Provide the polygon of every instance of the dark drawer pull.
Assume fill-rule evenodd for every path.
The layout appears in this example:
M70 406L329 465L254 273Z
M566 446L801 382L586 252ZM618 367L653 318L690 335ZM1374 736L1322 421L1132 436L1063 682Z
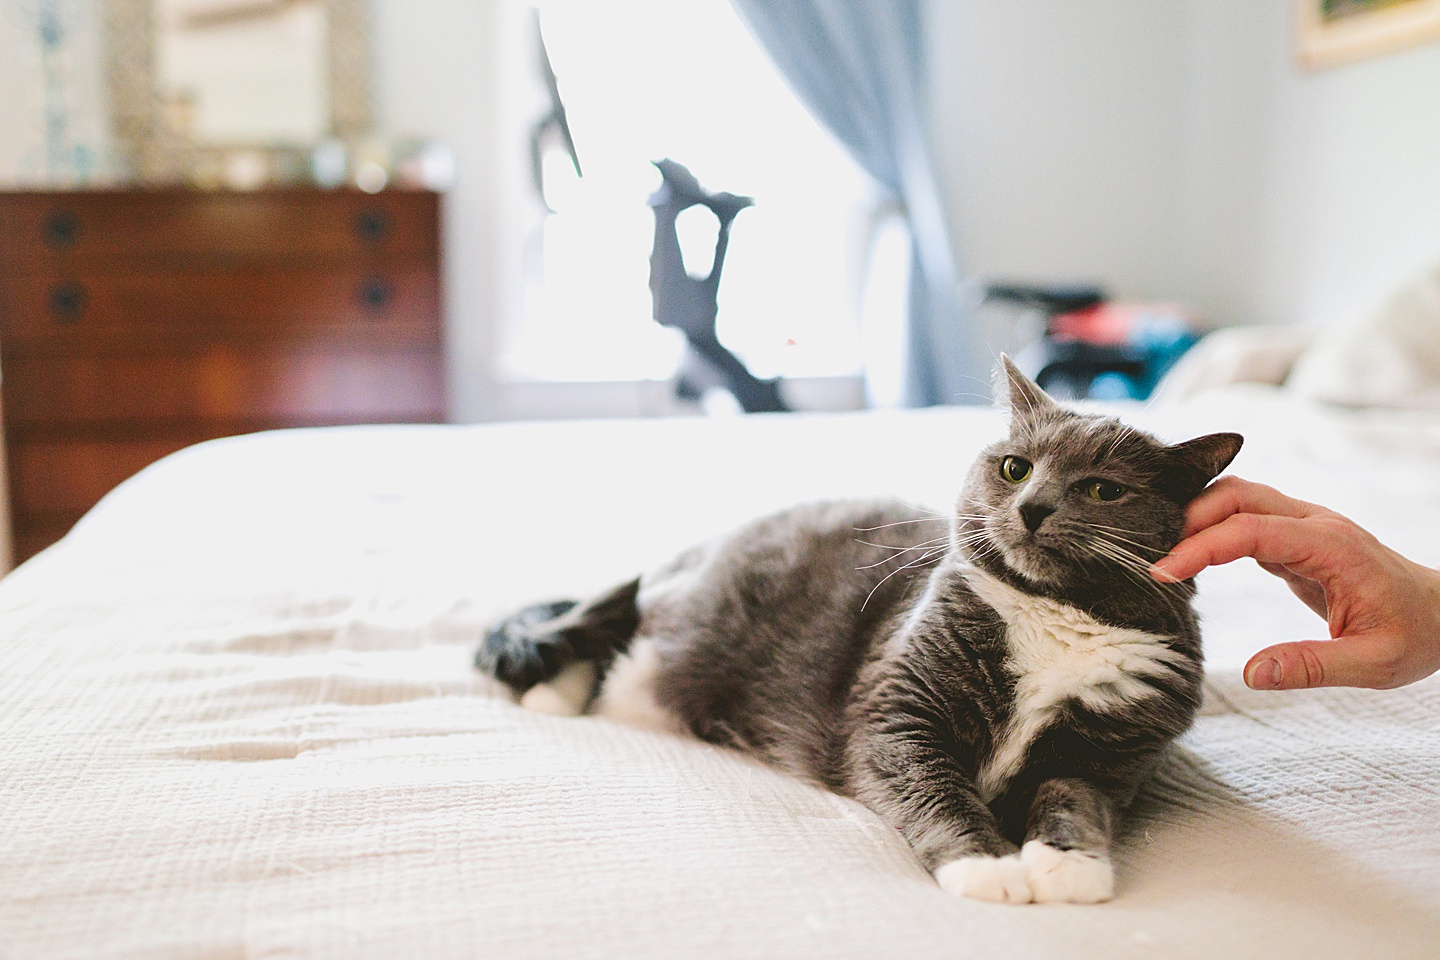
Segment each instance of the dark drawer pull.
M42 234L47 245L56 249L63 249L74 245L79 236L80 226L78 218L70 211L57 211L46 218L42 226Z
M84 313L88 304L88 296L84 286L80 282L68 281L56 284L51 290L49 298L49 306L52 316L61 323L69 324L78 321Z
M354 226L356 234L363 242L371 244L378 244L388 239L392 226L391 219L388 213L381 209L367 209L356 215Z
M393 299L393 288L389 281L380 277L371 277L362 282L360 289L360 299L366 309L375 313L379 313L389 306Z

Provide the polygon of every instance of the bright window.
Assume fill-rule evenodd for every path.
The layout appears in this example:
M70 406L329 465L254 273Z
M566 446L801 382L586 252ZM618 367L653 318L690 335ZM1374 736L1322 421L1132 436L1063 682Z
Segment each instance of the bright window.
M673 373L681 351L681 335L652 322L648 274L655 221L646 200L661 181L651 161L668 157L690 168L705 189L752 196L756 204L735 219L719 292L720 339L762 378L849 375L860 371L858 305L864 298L866 216L874 201L873 185L842 148L801 106L725 0L622 0L541 0L544 33L584 173L578 180L565 154L552 148L545 155L546 195L555 214L545 218L529 248L525 321L510 339L504 362L514 374L552 380L665 378ZM702 208L691 208L678 224L689 273L708 273L716 221ZM900 288L879 278L878 289Z

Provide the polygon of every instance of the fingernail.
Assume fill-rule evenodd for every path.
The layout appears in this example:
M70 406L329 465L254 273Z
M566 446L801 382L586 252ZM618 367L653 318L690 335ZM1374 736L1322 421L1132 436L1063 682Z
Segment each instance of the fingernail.
M1281 684L1282 670L1280 662L1275 659L1267 659L1257 663L1251 670L1247 683L1254 689L1279 689Z
M1169 572L1164 565L1165 559L1162 558L1150 567L1150 575L1156 580L1167 583L1175 583L1180 582L1178 578Z

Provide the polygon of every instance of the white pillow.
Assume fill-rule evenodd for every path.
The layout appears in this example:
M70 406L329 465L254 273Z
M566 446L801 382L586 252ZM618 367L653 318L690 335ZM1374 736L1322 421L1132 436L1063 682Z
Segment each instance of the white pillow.
M1165 375L1156 391L1156 398L1162 402L1180 401L1206 391L1239 383L1257 383L1275 386L1284 382L1297 359L1314 340L1314 332L1306 329L1278 325L1223 328L1209 333L1181 357Z
M1407 283L1378 306L1318 332L1315 340L1296 362L1285 388L1307 399L1358 407L1440 408L1440 265L1435 265Z

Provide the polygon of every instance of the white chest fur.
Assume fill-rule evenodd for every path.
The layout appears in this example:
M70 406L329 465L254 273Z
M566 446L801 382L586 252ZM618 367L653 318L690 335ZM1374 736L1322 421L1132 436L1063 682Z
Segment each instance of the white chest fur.
M996 797L1021 766L1031 741L1054 719L1061 704L1073 699L1096 712L1115 711L1157 693L1143 678L1167 674L1186 658L1166 645L1164 638L1142 631L1103 624L1078 609L1056 601L1024 594L976 567L966 567L965 576L972 588L1006 622L1009 653L1006 666L1015 679L1014 714L997 738L994 750L977 775L979 791L986 802Z

